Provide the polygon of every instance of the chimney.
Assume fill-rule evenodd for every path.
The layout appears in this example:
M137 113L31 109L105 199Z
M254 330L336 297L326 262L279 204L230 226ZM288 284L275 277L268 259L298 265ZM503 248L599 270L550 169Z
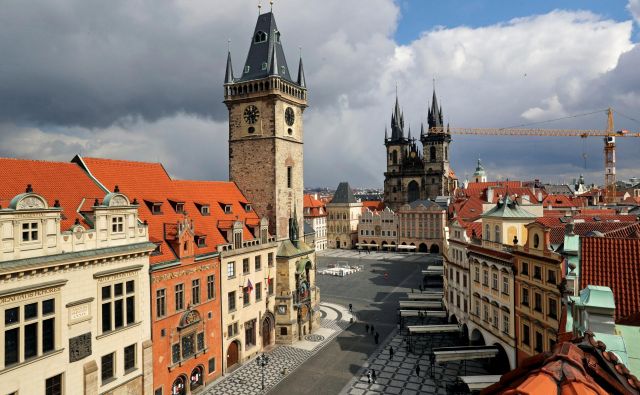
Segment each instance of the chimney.
M565 235L568 236L573 236L575 235L574 230L575 230L575 226L573 220L572 220L565 225Z
M487 201L488 203L492 203L494 194L493 188L489 187L486 192L487 197Z
M539 202L542 202L543 198L542 193L543 192L539 191L537 193L537 198Z

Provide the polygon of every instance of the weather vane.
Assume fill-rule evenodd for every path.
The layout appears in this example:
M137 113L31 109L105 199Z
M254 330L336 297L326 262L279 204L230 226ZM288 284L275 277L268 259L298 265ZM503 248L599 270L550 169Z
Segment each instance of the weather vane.
M270 11L274 10L273 9L274 0L270 0Z
M258 7L257 5L258 9L259 15L261 14L262 2L262 0L259 0L258 5Z

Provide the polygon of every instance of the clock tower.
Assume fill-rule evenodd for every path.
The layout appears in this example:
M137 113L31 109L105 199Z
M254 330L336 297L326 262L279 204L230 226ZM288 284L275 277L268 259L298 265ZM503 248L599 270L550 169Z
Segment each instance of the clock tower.
M247 59L239 76L234 76L230 52L228 56L224 87L224 100L229 112L229 179L235 182L259 214L269 219L270 233L282 240L289 238L289 219L295 216L298 224L303 224L303 112L307 105L307 93L302 58L299 63L297 79L293 80L284 55L280 32L277 27L273 12L259 15L251 41Z

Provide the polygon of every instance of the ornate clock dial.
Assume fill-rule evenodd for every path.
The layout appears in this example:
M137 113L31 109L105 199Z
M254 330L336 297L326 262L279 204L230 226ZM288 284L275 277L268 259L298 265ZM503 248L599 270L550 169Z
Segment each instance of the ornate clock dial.
M244 111L244 120L249 124L255 124L257 121L259 117L260 113L257 107L253 105L248 105Z
M287 108L285 111L285 120L288 126L292 126L294 124L295 120L295 116L294 111L291 107L287 107Z

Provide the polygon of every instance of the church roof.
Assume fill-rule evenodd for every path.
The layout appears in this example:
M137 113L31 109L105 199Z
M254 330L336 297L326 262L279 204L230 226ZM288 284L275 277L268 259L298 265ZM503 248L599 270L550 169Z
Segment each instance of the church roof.
M536 215L532 214L520 207L516 200L512 200L508 195L504 198L499 200L495 207L494 207L482 215L482 217L520 218L534 219L538 217Z
M290 75L281 42L280 33L277 27L273 12L269 12L259 15L251 42L244 69L242 70L242 74L238 81L245 81L265 78L271 75L277 75L290 82L294 82ZM277 69L271 70L275 64Z
M409 203L409 205L413 210L421 205L425 207L426 208L443 209L440 205L428 199L424 199L426 200L416 200L412 202Z
M332 199L331 203L357 203L357 201L348 183L349 182L341 182L338 187Z

